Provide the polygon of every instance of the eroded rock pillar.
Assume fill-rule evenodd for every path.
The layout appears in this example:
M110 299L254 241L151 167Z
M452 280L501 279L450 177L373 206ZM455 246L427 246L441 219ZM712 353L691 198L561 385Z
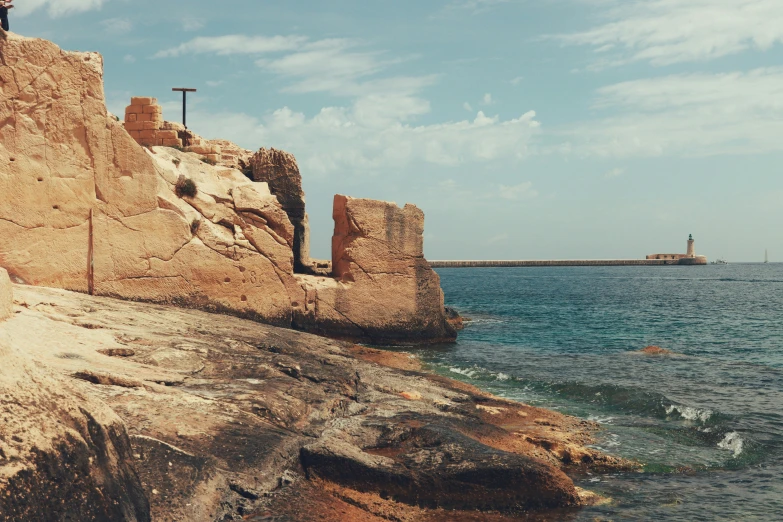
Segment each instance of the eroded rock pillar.
M298 165L293 155L281 150L261 148L250 160L252 171L252 177L254 181L267 183L272 194L276 196L289 218L294 227L294 271L298 273L309 273L311 265L309 247L309 226L308 217L305 211L305 197L302 188L302 180Z

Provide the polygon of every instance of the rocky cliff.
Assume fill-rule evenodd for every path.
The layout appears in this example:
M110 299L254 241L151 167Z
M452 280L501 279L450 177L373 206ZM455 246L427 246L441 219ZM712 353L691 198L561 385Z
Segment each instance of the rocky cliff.
M456 335L445 319L438 279L418 250L397 255L398 237L373 230L371 240L351 242L350 259L364 259L333 277L298 275L307 260L307 224L300 175L290 154L257 152L251 168L261 182L252 182L241 171L203 161L202 155L165 147L142 147L105 108L102 79L102 59L99 54L66 52L49 42L7 34L0 36L0 262L17 282L125 298L178 304L234 313L277 325L297 327L374 342L403 342L453 339ZM379 213L367 218L393 230L415 231L420 240L423 216L420 211L367 201L363 211ZM366 260L378 255L394 258L370 263ZM346 223L336 223L336 234L342 235ZM170 127L157 121L161 130Z

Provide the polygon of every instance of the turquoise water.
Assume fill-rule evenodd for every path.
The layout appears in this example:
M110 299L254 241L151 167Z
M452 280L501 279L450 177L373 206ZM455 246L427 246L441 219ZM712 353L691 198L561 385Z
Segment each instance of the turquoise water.
M578 476L576 484L615 499L609 506L589 508L557 517L569 520L783 520L783 264L732 264L701 267L569 267L481 269L438 269L447 303L472 319L455 344L421 348L417 352L435 371L476 385L498 395L600 422L602 428L595 445L607 452L643 462L644 472ZM657 345L675 352L677 356L657 357L633 353L648 345Z

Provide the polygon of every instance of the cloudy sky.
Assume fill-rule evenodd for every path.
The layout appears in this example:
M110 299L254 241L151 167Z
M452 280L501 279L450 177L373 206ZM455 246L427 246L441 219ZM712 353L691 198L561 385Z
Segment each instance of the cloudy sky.
M121 114L131 95L155 96L162 102L166 119L180 120L178 98L170 87L198 88L190 103L189 127L205 137L229 139L247 148L276 147L295 153L302 171L312 226L313 255L329 258L332 196L337 193L419 205L426 213L425 250L429 259L640 258L651 252L683 252L689 232L697 238L697 252L734 261L760 261L767 247L772 260L783 260L783 0L425 0L223 0L17 0L10 27L17 33L50 39L67 49L100 51L105 57L107 103L111 111Z

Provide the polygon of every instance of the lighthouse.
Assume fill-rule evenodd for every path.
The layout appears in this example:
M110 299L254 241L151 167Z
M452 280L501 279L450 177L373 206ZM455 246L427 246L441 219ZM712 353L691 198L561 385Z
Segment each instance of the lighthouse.
M687 246L686 257L691 258L695 258L696 256L695 251L694 240L691 233L690 235L689 233L689 238L687 242Z

